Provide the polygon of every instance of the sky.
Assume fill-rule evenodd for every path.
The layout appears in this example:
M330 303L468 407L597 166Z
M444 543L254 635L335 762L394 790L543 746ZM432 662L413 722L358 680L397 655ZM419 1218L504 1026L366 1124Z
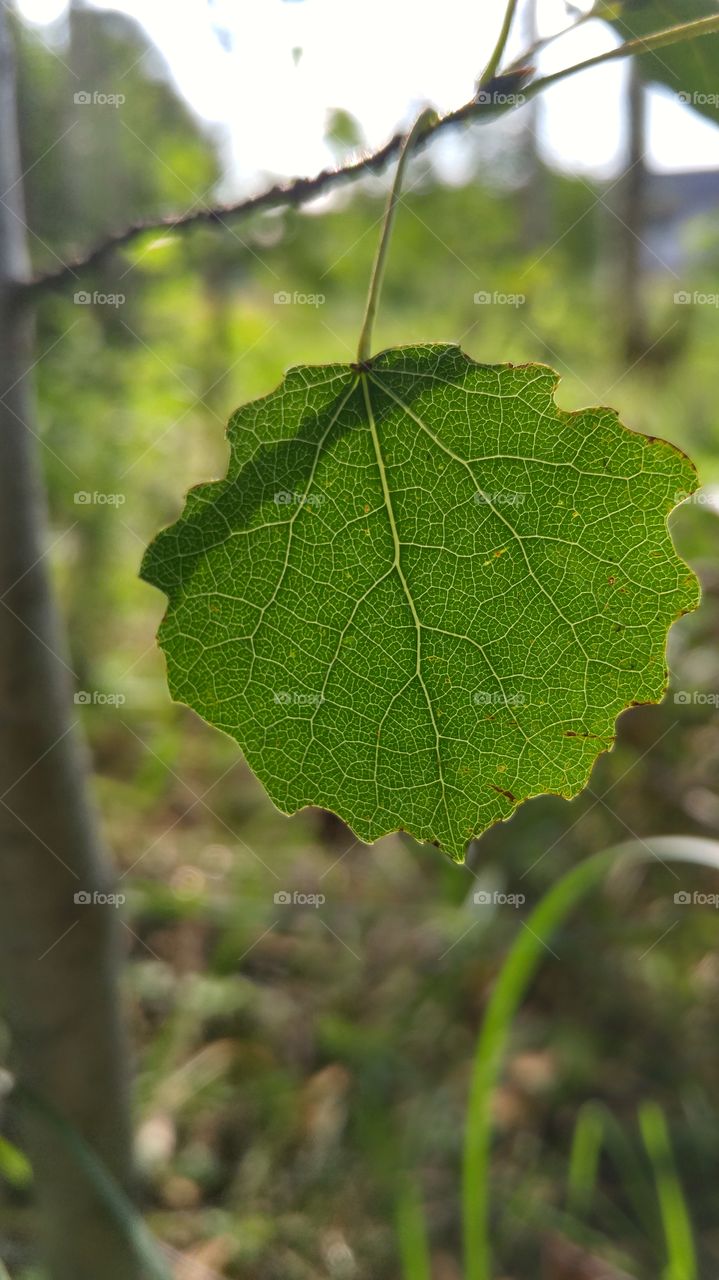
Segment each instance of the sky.
M506 0L443 0L440 7L428 0L112 0L92 0L93 7L119 10L137 19L161 52L178 87L199 116L221 130L228 171L222 194L230 200L259 188L268 174L283 176L311 175L335 159L325 140L328 112L337 107L351 112L360 123L367 146L375 148L428 102L443 111L466 101L495 40ZM616 63L571 78L543 95L538 111L539 137L545 160L559 168L597 177L611 177L621 166L624 145L622 105L627 66ZM665 89L651 89L648 99L648 164L659 172L719 166L719 130ZM606 24L594 20L543 50L537 64L544 73L590 56L618 42ZM41 25L58 21L67 10L66 0L17 0L25 19ZM462 179L462 137L440 139L433 150L446 177ZM538 0L538 23L541 36L561 30L569 21L563 0ZM527 44L519 29L508 48L513 57Z

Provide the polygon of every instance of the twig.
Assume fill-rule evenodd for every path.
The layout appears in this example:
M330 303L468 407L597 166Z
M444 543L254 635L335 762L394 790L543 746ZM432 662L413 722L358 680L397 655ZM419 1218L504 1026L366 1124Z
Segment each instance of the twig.
M286 183L277 183L258 194L236 203L191 210L183 213L134 222L120 231L111 233L91 249L81 253L58 267L43 272L17 285L18 293L35 294L63 285L83 272L97 266L115 250L128 246L143 235L212 224L224 225L227 220L245 218L253 214L283 207L298 207L347 183L369 174L381 172L400 150L406 135L399 130L380 148L349 164L323 170L313 177L296 178ZM473 98L455 110L437 118L418 141L419 149L438 131L486 115L495 114L504 108Z
M526 91L528 95L546 88L579 71L592 68L612 60L634 55L639 56L684 41L689 41L719 32L719 15L712 15L630 40L621 45L585 60L571 67L552 73L533 82Z
M279 183L254 196L234 204L201 209L135 223L109 236L92 248L54 270L44 272L15 286L19 300L27 299L62 285L97 265L113 251L129 245L145 234L215 223L222 225L227 219L243 218L255 213L281 207L298 207L317 197L369 173L379 173L399 151L405 140L405 134L398 132L380 148L347 165L322 171L312 178L298 178L286 183ZM502 100L511 95L503 94L496 103L492 91L492 80L482 87L479 98L474 97L461 106L429 123L417 141L417 149L421 148L439 132L462 123L500 114L533 97L551 85L579 72L619 58L635 55L639 56L684 40L691 40L719 32L719 15L712 15L626 42L620 46L535 80L522 88L522 93L508 103ZM521 87L520 74L516 73L517 87Z

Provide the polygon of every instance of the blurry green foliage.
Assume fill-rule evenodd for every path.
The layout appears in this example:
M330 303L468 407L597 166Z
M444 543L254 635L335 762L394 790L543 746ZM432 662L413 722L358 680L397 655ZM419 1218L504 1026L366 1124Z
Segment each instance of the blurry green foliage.
M31 232L31 252L38 268L58 266L58 260L137 219L170 213L209 200L220 173L217 156L188 108L178 99L161 56L132 18L74 5L68 11L66 40L57 48L58 32L47 46L17 22L16 30L20 47L18 89L26 208ZM118 106L102 99L114 96L122 99Z

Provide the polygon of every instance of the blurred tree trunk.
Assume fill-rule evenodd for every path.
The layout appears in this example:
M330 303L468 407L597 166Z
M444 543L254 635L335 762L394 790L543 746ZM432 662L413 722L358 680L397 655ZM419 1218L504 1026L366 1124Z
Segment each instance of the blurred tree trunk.
M643 270L642 253L645 236L647 171L645 162L646 138L646 90L637 58L631 58L629 68L628 114L628 150L627 167L619 186L619 207L618 301L618 312L622 319L623 356L626 363L633 364L644 356L650 346L643 292Z
M521 242L523 250L531 254L538 246L548 244L553 235L551 228L550 192L547 180L547 171L541 159L539 144L539 115L541 108L539 100L535 97L525 106L526 120L525 131L519 143L523 176L521 195ZM524 10L521 37L521 48L532 48L539 37L537 0L529 0Z
M78 1132L115 1177L127 1185L130 1171L130 1128L126 1095L128 1076L118 1003L118 916L112 906L78 904L75 895L109 891L109 876L87 795L85 759L70 721L68 676L43 553L46 539L44 502L37 464L29 377L33 362L31 321L13 295L29 272L18 148L13 54L7 2L0 3L0 687L0 994L13 1041L14 1066L19 1080L54 1109ZM45 1255L52 1280L139 1280L141 1272L121 1234L56 1132L35 1109L23 1103L22 1126L33 1167Z

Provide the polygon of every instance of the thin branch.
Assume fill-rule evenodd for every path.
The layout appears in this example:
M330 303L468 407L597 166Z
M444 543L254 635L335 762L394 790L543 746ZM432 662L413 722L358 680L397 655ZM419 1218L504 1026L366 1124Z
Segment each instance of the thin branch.
M224 225L227 220L245 218L253 214L283 207L298 207L367 174L380 173L399 152L407 135L399 130L383 146L353 162L336 168L324 169L312 178L303 177L275 184L258 194L235 203L191 210L187 212L135 222L118 232L111 233L95 246L55 268L43 272L25 282L18 282L17 289L18 294L32 294L55 288L97 266L115 250L129 246L144 235L211 224ZM496 114L504 108L473 98L460 107L440 117L418 138L417 147L421 149L436 132L469 120Z
M533 43L512 61L506 69L507 74L523 66L534 62L537 54L554 44L565 36L577 30L590 21L602 17L594 8L579 14L574 21L546 36L536 38Z
M591 68L612 60L633 55L642 55L674 44L699 38L719 32L719 15L708 16L641 37L636 37L615 48L587 59L569 68L563 69L545 76L533 82L526 91L527 95L540 91L579 71Z
M254 196L234 204L201 209L135 223L109 236L94 247L56 269L42 273L27 281L17 283L16 292L20 300L59 286L100 264L113 251L131 244L145 234L214 223L223 225L226 220L247 217L254 213L282 207L297 207L368 173L379 173L402 148L406 134L399 132L380 148L347 165L322 171L312 178L298 178L286 183L279 183ZM502 76L481 87L479 100L474 97L456 109L429 122L414 145L419 150L438 133L463 123L501 114L530 99L550 86L584 70L624 57L645 54L685 40L691 40L719 32L719 15L713 15L630 40L613 49L524 84L529 68ZM503 100L513 95L506 91L511 78L513 89L523 90L508 103ZM493 82L501 85L502 92L497 103L491 90Z

